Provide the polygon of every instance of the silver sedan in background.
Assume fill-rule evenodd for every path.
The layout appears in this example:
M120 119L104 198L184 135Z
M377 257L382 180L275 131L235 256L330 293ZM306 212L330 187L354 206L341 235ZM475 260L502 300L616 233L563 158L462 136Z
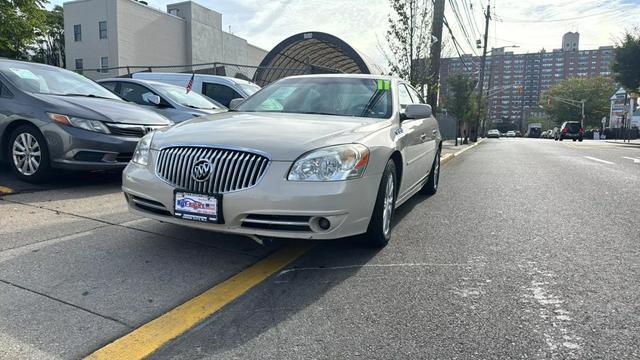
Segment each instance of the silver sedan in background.
M187 91L185 87L154 81L123 78L115 78L109 79L99 80L98 83L125 100L137 104L160 114L177 123L196 117L205 116L225 111L228 111L226 107L207 97L191 91Z
M436 194L439 179L441 136L431 108L417 91L404 81L389 77L366 75L315 75L285 78L263 89L229 112L195 119L145 136L138 145L132 160L123 173L123 189L132 212L157 220L215 231L242 234L253 238L274 237L316 239L335 239L364 234L367 243L373 246L385 246L391 237L391 223L395 208L420 191L426 194Z

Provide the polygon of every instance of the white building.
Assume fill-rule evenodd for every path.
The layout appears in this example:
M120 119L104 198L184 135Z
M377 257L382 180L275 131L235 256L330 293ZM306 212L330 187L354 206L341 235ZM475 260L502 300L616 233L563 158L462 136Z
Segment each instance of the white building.
M157 66L208 63L217 62L257 66L268 52L250 44L246 40L222 30L222 14L190 1L167 5L167 13L133 0L77 0L64 3L65 48L67 63L67 69L76 70L133 66ZM127 74L127 69L98 71L88 71L84 74L93 78L107 77ZM168 71L181 71L185 68L176 68Z

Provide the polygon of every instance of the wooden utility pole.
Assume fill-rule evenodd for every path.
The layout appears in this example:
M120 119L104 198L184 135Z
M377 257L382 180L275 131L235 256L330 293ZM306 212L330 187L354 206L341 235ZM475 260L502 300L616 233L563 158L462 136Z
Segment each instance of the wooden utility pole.
M486 62L488 39L489 23L491 18L490 9L490 2L487 6L485 16L485 30L484 37L483 52L481 60L481 67L479 77L478 90L477 107L477 111L475 125L475 131L472 137L472 141L477 141L479 129L481 113L482 103L483 90L484 86L484 75Z
M445 4L445 0L434 0L434 6L433 23L431 40L430 59L430 66L428 76L428 85L427 103L430 104L435 112L438 104L439 80L440 65L441 61L442 39L443 27Z

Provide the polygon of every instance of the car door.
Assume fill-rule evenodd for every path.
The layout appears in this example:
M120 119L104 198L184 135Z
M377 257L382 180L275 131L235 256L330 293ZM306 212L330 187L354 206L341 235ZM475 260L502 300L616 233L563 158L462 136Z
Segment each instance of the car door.
M436 154L438 145L439 131L438 123L432 115L431 117L423 119L420 138L423 142L422 147L423 153L426 158L428 167L425 169L430 169ZM411 96L415 103L426 104L426 102L419 92L407 83L407 87Z
M135 83L123 81L119 83L118 95L128 102L132 102L144 107L149 110L154 111L172 120L181 114L168 102L168 101L151 89L145 86ZM161 101L161 105L159 106L153 103L149 99L150 94L160 96Z
M232 88L227 85L204 81L202 84L202 94L214 100L228 108L232 99L239 98L244 98L244 96L239 93Z
M401 188L402 194L413 189L416 185L424 176L426 163L424 145L421 137L424 131L424 119L401 119L402 136L401 141L403 156L405 160L405 166ZM414 103L408 89L404 83L398 83L398 95L401 114L406 110L407 105Z

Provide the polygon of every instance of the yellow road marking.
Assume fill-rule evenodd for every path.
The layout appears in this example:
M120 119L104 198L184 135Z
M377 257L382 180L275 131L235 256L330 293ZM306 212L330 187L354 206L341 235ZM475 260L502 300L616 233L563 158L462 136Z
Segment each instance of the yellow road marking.
M9 194L13 192L14 191L10 188L2 186L0 186L0 194Z
M307 242L293 242L280 250L221 283L159 317L118 339L89 355L86 359L143 359L171 340L179 336L235 299L311 249L313 245Z

